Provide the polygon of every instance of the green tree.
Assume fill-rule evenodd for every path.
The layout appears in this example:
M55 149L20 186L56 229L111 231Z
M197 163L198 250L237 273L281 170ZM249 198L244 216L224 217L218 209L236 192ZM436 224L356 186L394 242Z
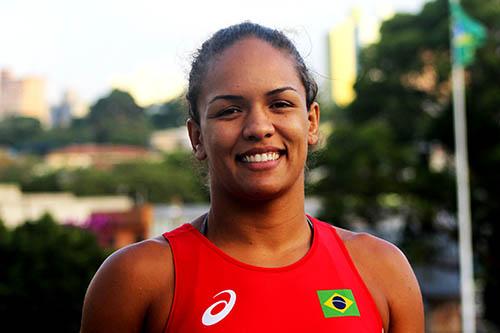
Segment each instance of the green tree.
M22 192L58 192L62 190L60 182L60 174L57 172L48 172L50 173L36 174L31 177L27 177L20 182Z
M146 200L156 203L165 203L173 201L194 202L200 202L208 200L207 192L199 177L194 169L195 168L190 153L178 152L166 155L161 163L130 163L117 166L114 171L117 177L117 182L121 188L126 189L131 197L141 200Z
M38 155L42 155L46 154L52 150L72 144L76 144L94 142L93 131L87 122L83 127L80 122L73 122L70 128L52 128L44 131L32 139L26 142L24 146L24 150Z
M79 329L83 300L86 289L93 275L107 254L98 245L94 236L88 232L75 227L57 225L48 214L36 221L30 221L9 232L9 236L6 241L0 238L0 257L2 261L0 268L0 316L2 320L2 330L7 332L14 331L20 332L39 331L62 332L77 332Z
M155 129L163 129L177 127L184 125L186 122L188 111L188 106L183 93L181 95L165 103L155 107L151 108L150 115L149 115L152 124Z
M118 194L127 195L134 199L141 200L147 200L154 203L165 203L173 201L194 202L208 202L208 195L201 173L201 166L197 166L190 153L181 151L164 155L159 161L136 161L118 165L110 170L101 170L93 168L78 169L74 170L43 171L40 167L40 162L35 159L20 160L10 164L0 165L0 182L19 184L23 192L47 192L66 191L71 192L78 196L103 195L114 195Z
M374 223L391 214L399 213L431 230L433 214L421 209L422 206L434 207L434 211L451 208L454 203L453 195L429 190L422 182L426 178L449 186L453 184L450 174L429 170L430 141L427 137L429 127L435 120L431 108L441 112L449 104L449 90L443 105L440 95L434 95L434 89L419 86L419 79L424 71L432 71L433 87L448 83L448 77L441 77L438 71L449 71L449 57L446 53L447 33L447 1L438 1L427 4L419 15L399 14L382 25L380 42L364 50L361 59L362 72L355 87L358 97L346 109L337 111L334 117L335 129L328 142L328 148L323 157L327 171L325 180L317 187L327 200L325 215L344 225L351 219L360 219L368 223ZM441 36L442 49L436 48L434 40L427 41L429 35L425 27L431 27L435 30L431 39ZM437 198L441 199L437 205L431 204ZM433 194L428 198L423 194Z
M56 178L57 185L64 190L72 192L79 196L94 195L106 195L125 194L138 201L146 200L155 203L165 203L179 200L185 202L202 202L208 200L206 189L196 171L190 154L185 152L176 152L164 156L162 160L151 162L139 161L126 163L115 166L112 170L97 170L92 168L59 172ZM50 179L50 175L37 177L30 182L31 188Z
M137 105L129 93L117 90L113 90L110 94L98 100L92 107L88 115L81 119L74 119L69 128L59 128L43 129L39 120L33 118L13 116L0 121L0 145L4 145L23 152L33 153L39 155L43 155L54 149L71 144L88 143L105 143L128 144L145 146L149 145L149 136L151 132L150 120L141 107ZM178 116L180 99L177 99L162 106L161 110L170 110L168 116L173 119Z
M10 146L17 149L22 149L26 144L26 143L35 138L43 131L41 125L40 121L34 118L17 116L12 116L0 121L0 145Z
M323 217L342 225L359 220L373 224L391 215L401 216L406 224L406 240L403 245L409 254L415 258L429 258L426 254L433 243L428 241L438 232L445 232L440 226L439 217L443 212L455 216L456 206L453 163L449 162L443 167L430 167L437 148L443 148L451 161L454 153L453 125L451 101L448 0L428 2L418 14L399 14L382 24L380 41L362 51L360 77L355 86L357 97L347 108L336 112L334 116L335 129L328 142L328 147L323 156L324 179L317 186L317 190L325 199L326 207ZM488 27L488 42L478 53L476 61L467 71L467 107L472 209L475 251L480 263L475 272L486 283L485 298L485 315L491 321L500 324L500 319L496 314L496 301L500 295L500 265L496 259L500 256L500 248L496 237L500 235L499 211L500 191L500 121L500 88L498 82L500 67L498 48L500 37L500 0L475 1L465 0L461 3L468 12Z
M117 177L115 173L111 171L99 170L92 168L88 168L84 169L80 169L71 171L61 171L59 180L63 190L71 192L78 196L101 195L112 195L117 194Z
M148 121L143 109L137 105L132 97L129 93L118 90L114 90L107 96L100 99L91 107L90 112L86 119L94 134L94 141L98 143L120 143L125 144L148 145L150 130Z

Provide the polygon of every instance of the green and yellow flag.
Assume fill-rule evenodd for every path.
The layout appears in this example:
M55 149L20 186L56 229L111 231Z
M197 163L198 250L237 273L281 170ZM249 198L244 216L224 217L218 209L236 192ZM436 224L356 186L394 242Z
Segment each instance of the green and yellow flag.
M351 290L349 289L341 289L337 290L318 290L317 292L320 304L325 318L337 317L360 316L360 313L356 303L356 301Z
M453 55L454 63L465 67L474 61L475 50L483 44L486 38L486 30L483 25L468 15L462 8L458 2L453 1L450 2L452 23L452 37Z

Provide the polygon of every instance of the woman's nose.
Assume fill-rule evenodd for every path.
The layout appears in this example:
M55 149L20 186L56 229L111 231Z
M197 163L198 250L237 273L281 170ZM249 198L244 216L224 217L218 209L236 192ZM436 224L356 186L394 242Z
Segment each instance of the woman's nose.
M275 128L271 118L269 116L268 112L264 108L260 107L253 107L248 113L246 117L243 131L243 135L245 139L253 141L259 141L265 138L271 137L275 133Z

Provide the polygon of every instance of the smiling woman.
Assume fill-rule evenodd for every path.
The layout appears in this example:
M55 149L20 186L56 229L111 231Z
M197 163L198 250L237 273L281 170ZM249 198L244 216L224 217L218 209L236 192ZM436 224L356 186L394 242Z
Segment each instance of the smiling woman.
M106 260L92 281L86 295L81 332L333 332L423 332L423 308L418 284L404 255L393 245L369 235L355 233L334 227L307 215L304 210L304 171L309 146L317 144L320 109L315 100L317 88L302 59L289 39L280 32L251 23L242 23L219 31L202 45L193 62L188 93L189 111L188 129L195 157L208 165L211 205L208 213L160 237L136 244L119 251Z
M295 195L303 196L304 176L303 170L307 154L308 144L315 144L318 139L319 108L317 103L311 102L309 108L306 99L305 88L296 70L295 59L267 42L255 37L249 37L237 42L206 63L205 78L196 100L188 94L193 116L187 123L197 159L207 159L210 172L212 205L217 205L218 198L239 197L261 203L265 199L277 196L288 202L287 195L294 195L293 200L304 200ZM289 191L292 186L298 189ZM268 153L272 160L267 159Z

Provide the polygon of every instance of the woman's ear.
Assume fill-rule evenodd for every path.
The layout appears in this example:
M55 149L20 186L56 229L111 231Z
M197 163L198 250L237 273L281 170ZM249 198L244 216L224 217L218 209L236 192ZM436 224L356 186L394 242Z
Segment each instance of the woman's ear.
M192 147L195 156L199 161L206 159L207 156L204 148L201 130L200 125L190 117L187 121L188 132Z
M309 109L308 116L309 125L308 134L308 144L311 145L315 145L318 143L319 139L319 130L320 112L320 108L318 103L317 102L313 102L310 107Z

